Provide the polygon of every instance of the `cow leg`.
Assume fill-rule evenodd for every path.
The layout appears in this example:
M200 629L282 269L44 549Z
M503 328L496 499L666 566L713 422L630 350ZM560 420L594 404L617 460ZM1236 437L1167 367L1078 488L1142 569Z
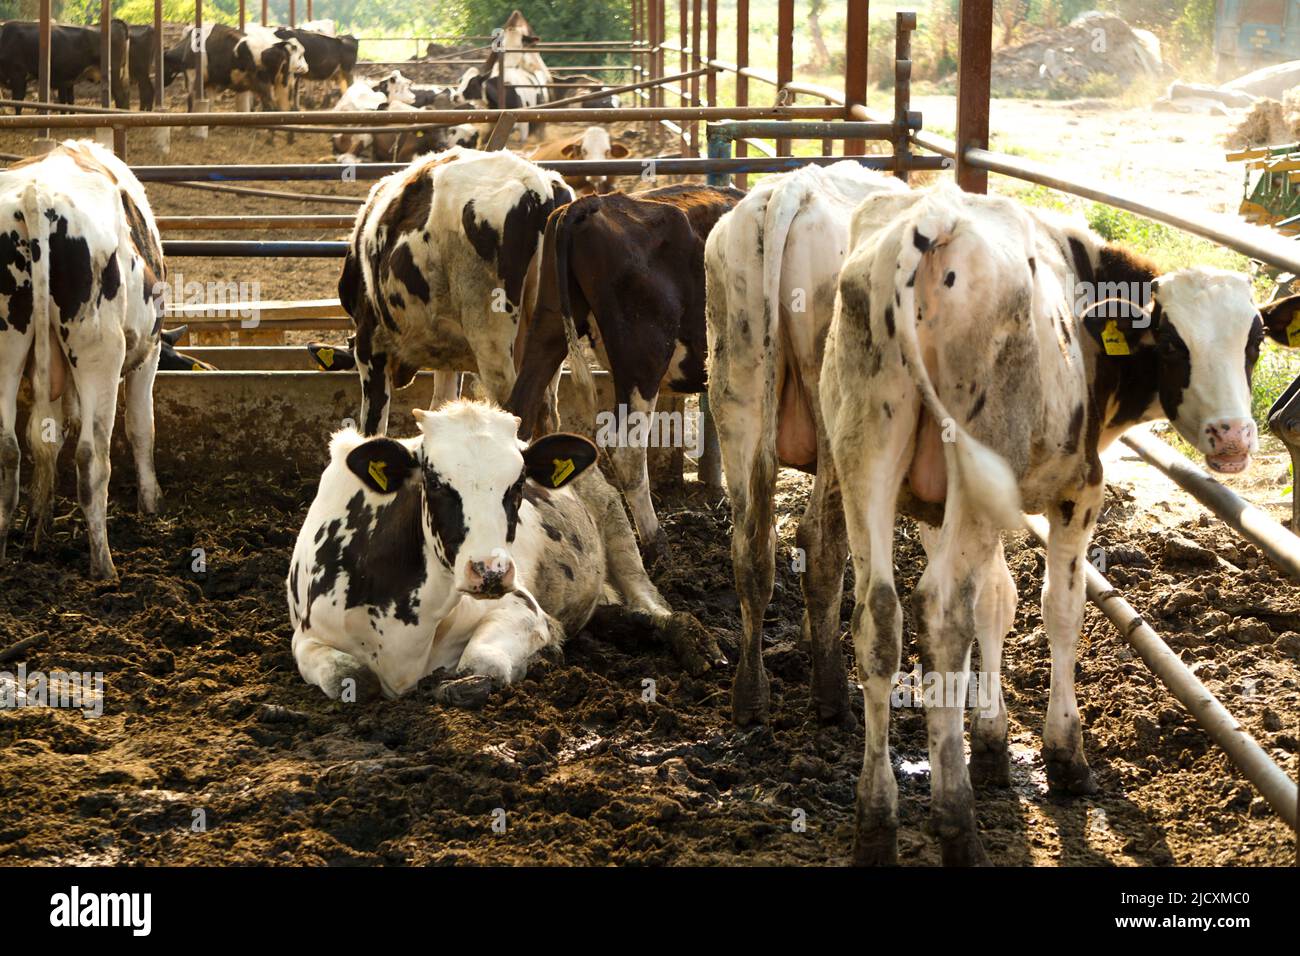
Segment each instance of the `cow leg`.
M91 576L94 580L116 581L117 577L108 543L106 522L109 478L111 470L109 448L116 412L117 399L125 348L122 337L109 337L101 344L106 353L100 361L88 366L84 359L73 371L81 408L81 427L75 454L78 477L78 499L86 521L90 546Z
M1103 484L1085 486L1048 510L1050 526L1042 601L1042 615L1051 648L1051 678L1048 709L1043 745L1043 756L1050 790L1072 794L1093 793L1099 788L1085 758L1074 680L1078 634L1082 623L1085 594L1084 561L1093 526L1100 509Z
M296 630L292 639L292 650L300 673L305 681L318 687L331 699L338 700L349 690L355 695L350 702L360 702L378 697L382 689L377 676L358 659L304 634ZM353 681L351 685L345 684L349 680Z
M354 354L361 387L361 431L365 436L385 435L387 431L391 399L391 386L389 380L386 353L371 353L368 348L360 348L360 341Z
M608 450L616 480L630 507L646 563L652 566L670 553L667 538L659 523L650 493L647 449L652 431L655 427L654 415L657 405L657 391L647 397L641 395L638 387L625 391L616 387L616 406L627 415L626 441L619 440Z
M125 390L126 406L126 432L133 452L138 486L138 510L145 514L156 514L158 509L159 491L154 462L154 410L153 387L161 351L157 344L148 358L126 376Z
M964 500L950 493L937 546L913 596L924 685L941 690L940 701L932 707L927 695L926 706L931 772L931 830L939 838L944 865L982 865L988 862L977 834L974 810L974 795L964 755L964 713L969 680L970 655L975 635L975 615L980 589L987 581L986 567L1000 547L997 530L968 514Z
M0 349L0 562L6 557L8 535L19 498L21 459L21 451L16 432L17 398L24 360L28 350L27 336L10 330L0 335L4 344Z
M453 371L435 370L434 378L433 396L429 406L430 410L435 409L448 402L454 401L460 397L462 381L462 373Z
M544 613L534 610L535 605L521 600L512 600L503 602L482 618L464 649L456 669L458 675L481 675L503 684L508 684L523 676L533 656L553 640L550 623ZM562 640L558 623L555 637Z
M57 462L64 440L64 403L34 396L28 423L28 445L33 461L33 476L29 492L29 502L26 532L29 547L36 552L43 550L47 542L52 514ZM62 358L60 353L53 356L56 362ZM52 349L58 349L53 342Z
M819 432L819 466L810 498L798 528L796 539L803 565L801 581L805 602L803 633L811 648L813 704L819 721L825 723L856 724L849 706L847 677L840 645L840 619L845 563L848 550L840 488L829 447L823 432Z
M516 380L516 372L513 356L514 344L518 336L520 313L518 307L511 304L509 312L504 315L493 312L482 313L468 312L462 316L462 329L477 364L478 376L490 400L502 406L507 404ZM508 318L511 323L509 335L505 335L501 330L503 320Z
M21 101L25 99L27 84L25 77L21 82L13 82L9 84L8 88L10 100ZM21 115L22 111L22 106L14 106L14 115Z
M981 698L990 704L988 709L978 708L971 720L971 753L969 770L973 786L1005 787L1011 784L1007 732L1007 715L1001 687L1001 658L1004 638L1013 624L1017 598L1015 583L1007 567L1004 550L999 542L993 561L988 568L975 610L975 630L980 649L981 669L978 676L981 682Z

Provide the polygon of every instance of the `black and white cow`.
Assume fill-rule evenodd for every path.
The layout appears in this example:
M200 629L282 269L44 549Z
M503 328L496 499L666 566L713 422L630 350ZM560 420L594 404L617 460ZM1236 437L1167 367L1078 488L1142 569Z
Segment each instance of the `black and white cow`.
M294 41L301 47L306 69L298 74L301 78L335 83L341 96L352 83L357 60L358 38L349 34L336 36L301 28L280 27L274 30L274 35L283 41Z
M1265 334L1284 342L1293 304L1256 308L1247 276L1197 267L1159 276L1152 264L1066 220L1028 212L1008 199L970 195L949 186L878 211L869 200L855 215L855 247L840 273L840 308L826 338L821 402L856 571L854 637L868 715L866 758L858 789L857 855L863 862L888 862L896 855L896 788L887 753L889 690L900 659L901 611L894 589L891 545L899 492L943 509L941 525L923 535L929 560L913 599L923 669L940 674L965 674L973 641L979 641L984 678L997 688L994 708L973 716L970 772L963 757L963 706L928 707L933 822L947 863L976 863L986 859L976 833L971 782L1010 784L1006 718L1000 687L1001 645L1014 617L1016 591L1003 556L999 530L1021 526L1020 510L1047 515L1050 527L1041 611L1051 649L1052 677L1042 754L1051 790L1090 793L1097 787L1084 753L1073 677L1083 611L1086 551L1105 496L1100 451L1135 423L1164 418L1220 472L1240 472L1258 447L1249 382Z
M180 42L164 54L165 80L169 83L178 74L187 71L192 75L198 68L200 43L204 49L205 89L215 91L254 92L264 110L288 111L290 107L290 82L295 70L305 72L305 63L301 59L301 46L294 41L280 41L271 34L260 33L252 42L241 31L222 24L205 24L195 42L192 27L187 28Z
M383 434L387 427L391 388L406 386L421 367L438 368L436 386L439 399L456 397L456 371L476 371L490 398L504 403L516 379L514 354L522 323L536 300L539 250L548 215L573 197L559 176L508 152L479 152L458 147L421 159L376 183L358 217L339 283L340 300L356 326L356 360L362 388L361 428L365 434Z
M518 418L485 403L456 401L433 412L416 411L419 433L410 439L366 438L350 428L333 436L328 464L297 542L286 582L295 656L301 675L334 699L346 695L349 679L360 694L378 689L392 699L438 669L484 677L505 685L521 677L534 656L584 627L608 589L634 614L642 615L676 647L690 646L685 663L706 667L722 658L708 635L689 615L673 614L646 575L619 497L592 465L597 449L581 437L553 433L527 446L517 439Z
M100 80L102 33L99 26L52 24L50 58L51 86L61 103L74 103L75 82L82 78ZM28 81L38 78L39 38L39 23L27 21L11 21L0 25L0 79L12 99L21 100L25 98ZM110 29L110 49L112 74L109 79L114 105L120 109L129 109L128 61L129 37L126 21L113 19ZM21 112L21 107L15 107L15 113Z
M18 496L20 452L15 432L16 400L21 379L30 378L33 400L27 437L34 464L29 529L38 548L46 533L52 506L55 466L64 437L65 409L80 421L75 453L79 498L90 536L91 575L97 579L116 579L106 528L110 440L115 422L119 383L125 373L126 431L135 456L140 511L155 513L159 494L153 460L153 383L160 356L161 296L164 271L160 237L143 189L129 169L109 151L90 141L66 141L39 159L21 161L0 172L0 382L0 557L3 553Z

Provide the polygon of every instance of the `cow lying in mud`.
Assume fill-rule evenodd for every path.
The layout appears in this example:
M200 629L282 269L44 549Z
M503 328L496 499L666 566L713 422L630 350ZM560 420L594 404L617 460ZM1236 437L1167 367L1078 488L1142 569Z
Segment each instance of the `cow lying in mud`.
M516 438L519 419L484 402L454 401L432 412L416 411L420 433L409 439L365 438L352 428L338 432L331 441L330 458L293 554L287 586L294 652L302 676L334 699L349 691L398 697L440 668L507 684L522 676L532 658L583 628L609 590L680 654L686 667L699 671L723 660L714 642L692 616L672 613L646 575L619 497L595 468L596 447L578 435L552 434L526 446Z
M155 513L159 494L154 468L153 384L161 353L159 300L165 276L159 234L142 186L120 159L94 142L68 140L39 159L21 161L0 172L0 218L6 231L0 234L0 558L18 497L20 452L15 432L16 399L21 378L29 377L34 397L27 438L34 463L29 529L33 547L43 544L52 509L55 467L64 437L64 409L80 421L76 452L78 498L88 526L92 578L117 579L107 539L106 517L110 466L109 443L114 428L120 380L126 375L126 432L135 455L140 511Z

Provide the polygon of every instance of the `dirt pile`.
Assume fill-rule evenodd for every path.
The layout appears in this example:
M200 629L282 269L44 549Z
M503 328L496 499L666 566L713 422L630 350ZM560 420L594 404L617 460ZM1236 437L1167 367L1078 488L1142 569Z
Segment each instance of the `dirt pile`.
M1023 43L996 51L992 64L992 85L995 92L1004 95L1024 95L1032 91L1063 95L1101 95L1118 92L1134 83L1163 77L1165 70L1157 38L1147 31L1133 28L1117 16L1093 11L1083 14L1064 27L1040 31Z
M1257 102L1232 130L1225 135L1224 144L1229 148L1237 149L1258 146L1281 145L1300 141L1300 90L1286 92L1281 102L1274 99L1263 99Z

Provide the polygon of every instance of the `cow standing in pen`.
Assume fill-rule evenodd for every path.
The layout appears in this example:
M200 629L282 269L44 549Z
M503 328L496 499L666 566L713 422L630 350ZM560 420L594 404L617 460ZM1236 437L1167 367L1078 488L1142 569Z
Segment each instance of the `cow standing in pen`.
M161 350L161 285L165 278L159 234L143 189L128 168L109 151L90 141L66 141L40 158L21 161L0 172L0 428L0 554L2 558L18 497L21 454L15 431L17 393L21 379L30 378L33 398L27 442L34 462L28 532L38 548L48 534L53 499L55 467L64 438L65 408L79 423L75 452L78 498L89 532L91 576L104 581L117 578L107 539L106 516L110 467L109 446L116 416L119 384L125 374L126 432L135 457L140 511L155 513L159 496L153 458L153 384Z
M476 371L490 397L505 402L515 381L515 351L526 316L531 315L537 295L537 259L548 215L573 197L558 173L550 173L508 152L484 153L458 147L423 158L377 182L359 213L339 284L339 298L356 326L356 361L361 380L361 430L369 436L386 433L391 389L407 386L420 368L438 368L436 388L439 401L456 397L459 371Z

